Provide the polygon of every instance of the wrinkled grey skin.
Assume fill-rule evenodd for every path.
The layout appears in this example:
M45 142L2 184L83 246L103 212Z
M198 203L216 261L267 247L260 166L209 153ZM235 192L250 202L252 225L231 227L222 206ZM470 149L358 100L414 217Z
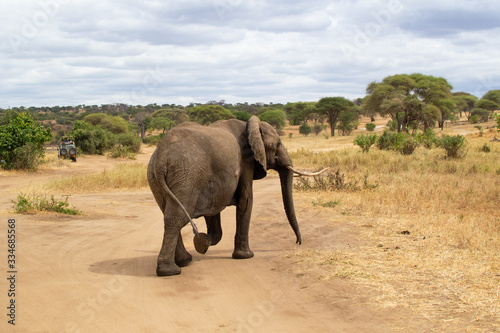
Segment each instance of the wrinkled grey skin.
M203 126L193 123L185 123L169 131L158 145L150 160L147 173L150 187L155 198L164 215L164 237L157 264L157 276L164 276L180 274L180 267L189 265L193 258L186 250L182 242L181 230L189 221L186 212L193 218L205 217L207 226L206 247L218 244L222 236L220 213L226 206L236 205L236 232L232 257L236 259L252 258L254 254L249 247L248 235L253 201L253 180L265 177L268 169L277 170L280 176L284 206L290 224L297 238L297 244L302 242L293 206L292 191L293 172L289 171L285 166L292 166L291 160L276 131L268 124L253 116L247 123L234 119L218 122L208 126Z

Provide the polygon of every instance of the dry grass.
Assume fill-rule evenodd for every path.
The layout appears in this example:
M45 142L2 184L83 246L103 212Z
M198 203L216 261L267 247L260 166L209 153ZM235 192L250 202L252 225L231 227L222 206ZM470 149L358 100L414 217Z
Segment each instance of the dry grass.
M46 151L44 161L40 164L39 169L40 170L51 170L56 169L67 168L72 167L73 163L70 159L66 159L58 158L57 151L53 150L54 151Z
M298 150L306 150L314 152L334 150L341 149L354 146L353 143L353 139L349 136L340 136L330 137L329 135L325 135L325 131L317 136L313 135L310 135L306 137L302 135L298 135L291 138L287 136L281 137L282 142L287 148L288 152L294 152Z
M312 206L314 202L337 202L333 208L318 208L349 216L368 244L350 252L341 252L326 248L309 249L295 253L293 257L305 267L314 267L320 279L348 278L374 289L374 299L383 307L404 307L415 311L425 318L439 320L438 330L459 329L466 331L489 331L493 327L500 329L500 143L490 141L495 133L487 130L481 138L478 134L468 135L469 149L465 158L454 160L446 159L444 150L419 148L410 157L374 149L364 155L357 147L317 153L300 149L291 153L295 167L313 169L327 166L344 174L346 181L367 177L369 184L378 184L377 188L337 191L299 192L297 197ZM480 148L486 143L492 151L484 154Z
M53 180L45 184L43 189L48 191L67 194L80 193L89 193L122 190L133 190L144 189L148 187L147 177L146 173L147 165L138 163L122 163L110 169L106 169L102 172L81 176L75 176Z

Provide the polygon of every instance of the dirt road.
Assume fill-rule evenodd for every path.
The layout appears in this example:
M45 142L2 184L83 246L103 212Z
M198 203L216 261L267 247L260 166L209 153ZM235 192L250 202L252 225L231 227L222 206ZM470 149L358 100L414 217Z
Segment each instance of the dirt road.
M250 244L256 256L248 260L231 260L235 227L235 208L227 208L222 215L224 235L221 242L202 256L194 251L190 228L183 229L186 248L193 254L194 262L183 270L180 276L160 278L155 276L156 260L162 237L162 216L149 190L137 191L71 195L70 202L85 213L81 216L71 217L52 214L18 215L11 213L10 202L25 187L67 174L101 171L104 167L123 162L102 157L81 157L73 167L59 170L49 170L34 174L0 174L0 209L1 267L0 302L2 310L0 332L391 332L400 314L379 311L368 303L370 298L347 280L321 281L297 272L294 261L286 255L299 248L287 223L281 201L279 179L273 175L255 183L255 201L251 227ZM341 248L357 242L355 234L339 226L330 225L324 216L311 214L298 203L297 212L304 242L299 249L313 248L318 244L328 242L333 247ZM16 220L15 326L8 323L9 287L7 261L7 221L10 217ZM147 162L149 155L143 154L138 157L139 162ZM200 229L204 229L204 220L196 220Z

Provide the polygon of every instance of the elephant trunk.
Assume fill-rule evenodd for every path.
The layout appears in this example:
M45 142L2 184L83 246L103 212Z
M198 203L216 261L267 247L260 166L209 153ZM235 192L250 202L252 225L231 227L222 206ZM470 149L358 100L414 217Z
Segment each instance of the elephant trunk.
M292 228L296 236L296 243L301 244L301 237L299 228L295 213L293 201L292 191L293 185L293 172L285 167L281 167L277 169L279 174L281 183L282 194L285 211L290 225Z

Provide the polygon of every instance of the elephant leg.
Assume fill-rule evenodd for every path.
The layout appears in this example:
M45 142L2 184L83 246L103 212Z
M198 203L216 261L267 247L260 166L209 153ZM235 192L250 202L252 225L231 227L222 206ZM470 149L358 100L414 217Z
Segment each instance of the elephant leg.
M212 216L208 217L206 216L205 218L207 227L208 239L208 245L211 246L216 245L221 240L222 236L221 222L220 213L219 214Z
M192 261L192 255L188 252L187 251L184 246L181 233L179 232L175 253L175 263L180 267L184 267L189 265Z
M164 230L164 236L163 240L162 247L159 254L157 264L157 268L156 272L158 276L164 276L177 275L181 273L180 267L176 264L175 259L176 251L179 239L180 239L180 230L181 228L175 225L175 219L164 217L164 221L165 225Z
M252 212L253 198L252 189L250 185L250 188L246 190L242 191L242 195L237 206L236 213L236 228L235 243L234 250L232 256L235 259L243 259L252 258L254 254L249 247L249 239L248 241L251 212Z

